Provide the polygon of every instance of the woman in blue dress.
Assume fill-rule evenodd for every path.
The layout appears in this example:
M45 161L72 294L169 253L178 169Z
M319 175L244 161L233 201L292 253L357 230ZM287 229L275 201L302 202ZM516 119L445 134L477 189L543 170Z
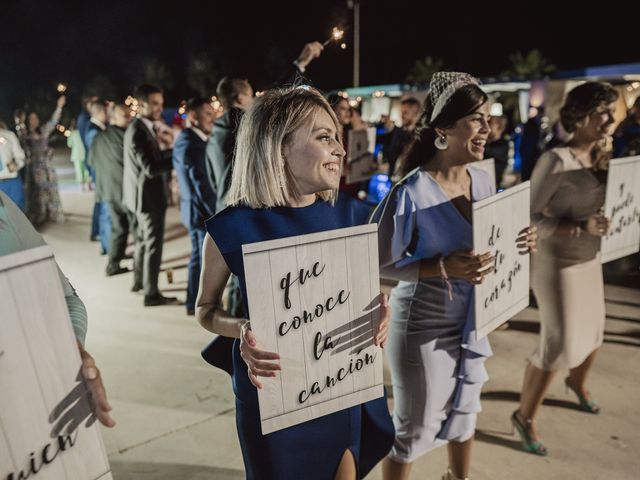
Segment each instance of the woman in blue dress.
M236 423L248 479L360 479L388 453L395 436L385 397L262 436L256 387L261 388L260 378L276 376L279 369L277 354L259 349L248 320L233 317L221 307L224 289L231 272L239 277L245 308L247 312L245 275L241 248L244 244L352 226L357 223L355 209L334 206L345 152L340 141L340 126L330 106L318 92L312 89L300 87L295 89L272 90L257 99L243 118L239 130L228 202L230 206L206 222L207 231L203 251L203 263L196 315L203 328L220 335L204 354L210 361L231 373L236 401ZM386 298L381 301L382 320L374 342L381 347L385 343L390 314ZM260 312L249 312L254 319Z
M480 409L480 395L483 384L488 378L484 365L485 359L492 354L487 338L476 341L474 331L473 289L495 268L492 253L473 252L472 203L493 195L495 186L487 173L469 164L482 159L489 132L489 108L486 94L479 88L477 80L465 73L440 72L433 75L420 128L403 161L401 180L374 213L373 220L379 223L379 246L382 275L400 281L391 293L392 316L387 353L393 381L396 441L382 468L385 480L409 479L412 464L417 458L442 445L448 444L449 467L443 478L447 480L467 478L477 413ZM523 253L535 245L535 235L528 227L522 230L516 242ZM523 225L528 225L530 219L522 218Z

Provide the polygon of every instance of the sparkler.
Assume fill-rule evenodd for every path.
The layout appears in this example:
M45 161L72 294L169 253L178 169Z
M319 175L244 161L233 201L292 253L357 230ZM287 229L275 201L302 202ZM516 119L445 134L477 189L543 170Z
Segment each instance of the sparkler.
M338 27L333 27L331 35L323 44L323 47L325 47L332 41L338 42L338 41L342 40L343 37L345 32L341 29Z
M57 92L61 94L62 94L67 91L67 87L65 84L61 83L59 83L56 88Z

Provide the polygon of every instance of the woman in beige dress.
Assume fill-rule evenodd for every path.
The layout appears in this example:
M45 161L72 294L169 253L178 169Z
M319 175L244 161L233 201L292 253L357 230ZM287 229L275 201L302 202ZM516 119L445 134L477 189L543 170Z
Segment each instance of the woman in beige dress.
M556 371L560 369L570 369L564 382L577 396L582 410L596 414L600 409L584 385L603 339L605 316L603 277L599 251L601 237L606 234L610 221L602 215L605 193L608 155L600 146L610 133L617 93L608 83L587 82L570 91L560 113L562 125L572 135L566 145L545 152L538 161L531 177L531 213L539 232L538 251L532 258L532 286L538 302L541 322L540 342L526 369L519 409L512 414L511 421L520 434L525 450L540 455L547 455L547 449L540 440L535 422L538 411Z

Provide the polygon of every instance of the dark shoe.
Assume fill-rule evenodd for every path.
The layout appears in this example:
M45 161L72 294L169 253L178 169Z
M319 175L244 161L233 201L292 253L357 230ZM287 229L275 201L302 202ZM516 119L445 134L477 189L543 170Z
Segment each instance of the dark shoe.
M145 296L144 303L144 307L153 306L160 306L164 305L177 303L176 297L166 297L160 294L157 294L152 296Z
M97 235L90 235L90 240L91 242L95 242L99 241L99 236Z
M105 249L101 249L100 255L102 256L107 255L107 251Z
M195 316L195 309L187 309L187 316Z
M143 286L140 284L134 283L134 284L131 289L131 292L137 293L143 289Z
M118 265L110 267L107 267L106 274L108 276L112 276L121 274L129 272L129 269Z

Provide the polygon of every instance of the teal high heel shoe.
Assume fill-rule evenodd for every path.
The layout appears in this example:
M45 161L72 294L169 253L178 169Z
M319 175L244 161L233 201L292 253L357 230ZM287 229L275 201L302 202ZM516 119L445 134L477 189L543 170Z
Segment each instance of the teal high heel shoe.
M583 396L577 391L569 384L569 377L566 377L564 381L565 385L565 389L567 393L571 390L578 397L579 403L579 408L583 411L594 414L598 414L600 412L600 408L596 401L590 400Z
M530 424L534 421L525 419L521 421L518 415L518 410L515 410L511 416L511 422L514 429L517 430L521 438L524 450L539 456L546 456L548 453L546 446L540 441L532 439L526 424Z

